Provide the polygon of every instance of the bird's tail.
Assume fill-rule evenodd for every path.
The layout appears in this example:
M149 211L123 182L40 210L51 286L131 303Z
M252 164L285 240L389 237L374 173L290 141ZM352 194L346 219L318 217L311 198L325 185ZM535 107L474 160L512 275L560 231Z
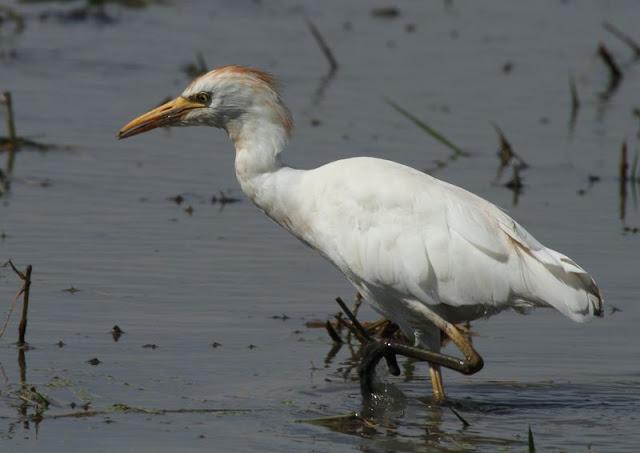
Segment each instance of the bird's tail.
M528 250L523 264L528 267L528 272L523 272L525 289L529 299L538 304L551 306L574 321L584 322L596 317L604 316L603 306L604 302L599 288L593 278L570 258L554 250L545 247L539 250Z

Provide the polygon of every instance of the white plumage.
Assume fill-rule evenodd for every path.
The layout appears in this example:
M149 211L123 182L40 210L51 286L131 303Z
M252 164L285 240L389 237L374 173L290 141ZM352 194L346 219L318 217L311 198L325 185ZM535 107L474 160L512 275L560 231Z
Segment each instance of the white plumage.
M424 315L428 309L452 324L494 314L508 308L523 309L549 305L574 321L581 322L602 314L602 299L595 281L571 259L541 244L521 226L494 205L469 192L406 166L385 160L364 157L341 160L307 171L289 168L281 163L279 155L291 130L291 121L268 75L249 68L231 66L218 69L194 81L179 98L134 120L120 131L121 138L164 125L204 124L224 128L234 142L236 150L236 174L243 190L255 204L274 220L336 265L374 307L401 327L405 334L416 337L416 343L439 351L439 329Z
M390 319L399 324L406 334L428 335L434 340L425 345L437 349L438 330L407 302L424 304L450 322L456 323L494 314L507 308L525 309L538 306L551 306L575 321L583 322L602 311L599 290L591 277L569 258L542 245L521 226L494 205L458 187L445 183L414 169L386 160L362 157L336 161L313 170L301 171L283 167L262 178L255 184L245 181L243 187L266 213L296 236L321 253L340 269L369 302Z

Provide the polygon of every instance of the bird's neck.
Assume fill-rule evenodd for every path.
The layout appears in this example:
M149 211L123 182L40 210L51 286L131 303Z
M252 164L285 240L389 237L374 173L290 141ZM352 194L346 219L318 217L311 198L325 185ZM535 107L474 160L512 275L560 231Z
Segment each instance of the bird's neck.
M237 178L244 193L263 209L261 200L267 194L262 193L269 188L264 184L273 175L283 168L279 155L286 143L287 133L284 127L269 121L257 119L244 121L240 124L227 126L227 131L236 149L235 168Z
M306 171L294 169L283 165L278 156L285 145L287 137L287 129L271 123L254 123L237 130L227 129L236 149L235 165L236 175L244 193L266 214L301 240L307 241L304 215L302 207L300 188L302 179Z

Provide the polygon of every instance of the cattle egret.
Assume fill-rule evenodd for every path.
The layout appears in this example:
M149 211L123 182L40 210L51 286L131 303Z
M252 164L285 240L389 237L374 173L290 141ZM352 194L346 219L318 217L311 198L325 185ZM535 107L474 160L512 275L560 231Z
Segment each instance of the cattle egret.
M397 373L396 353L429 361L434 401L441 402L445 398L440 365L469 375L482 369L483 360L454 324L492 315L509 308L523 310L535 307L552 307L574 321L583 322L603 314L603 300L598 287L590 275L570 258L543 245L495 205L463 189L439 180L415 169L391 161L367 157L339 160L311 170L294 169L283 164L279 156L293 128L292 120L276 89L273 77L262 71L240 66L224 66L197 78L176 98L136 118L119 131L119 138L125 138L162 126L182 126L203 125L224 129L235 146L235 171L242 190L265 214L334 264L376 310L399 326L407 337L414 340L414 347L387 340L370 343L360 368L361 386L365 397L371 390L371 374L376 364L384 357L393 372ZM463 353L464 360L440 353L441 332L445 333Z

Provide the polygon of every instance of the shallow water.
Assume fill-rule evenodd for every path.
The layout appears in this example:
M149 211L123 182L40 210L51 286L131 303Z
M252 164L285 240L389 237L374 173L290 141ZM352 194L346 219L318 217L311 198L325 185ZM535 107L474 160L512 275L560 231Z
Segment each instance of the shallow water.
M138 10L109 6L114 23L37 18L41 12L70 9L61 3L27 5L9 2L28 17L22 35L1 34L0 88L13 91L18 134L41 141L73 146L72 150L18 153L12 192L0 199L0 260L34 265L25 381L53 400L40 423L24 420L34 409L19 400L20 368L15 346L16 314L0 344L0 432L4 449L26 451L352 451L525 451L530 425L538 448L547 451L635 451L639 442L640 351L637 340L640 236L623 230L640 225L640 213L629 188L624 220L620 219L618 164L620 142L628 139L631 157L638 148L638 66L627 47L600 27L607 20L638 39L635 1L540 2L521 4L460 2L402 3L397 19L372 18L369 2L279 2L209 2L192 0ZM384 103L386 96L429 123L472 154L438 171L436 176L462 186L506 208L542 242L573 257L596 277L609 304L622 310L587 325L577 325L548 310L524 317L511 312L473 324L474 342L485 359L485 370L469 378L445 371L445 384L457 411L471 424L466 429L449 408L433 408L424 400L430 389L424 364L416 364L412 375L384 378L403 393L368 427L356 422L321 426L296 421L360 411L359 389L352 373L344 374L352 356L344 346L332 360L324 360L332 345L323 330L305 328L306 320L328 318L337 310L333 297L350 298L354 292L337 271L266 218L247 201L221 206L209 202L220 191L242 198L234 178L232 149L223 133L203 128L158 131L118 143L114 133L129 119L179 91L188 81L181 67L195 60L198 51L212 67L235 62L267 69L281 77L284 95L298 124L286 158L295 166L310 167L345 156L370 155L392 159L420 168L433 168L435 160L446 160L449 152ZM511 191L495 183L497 138L491 122L496 122L531 168L522 174L526 185L515 206ZM603 101L608 75L595 50L602 40L624 66L624 78L617 90ZM312 18L331 44L341 68L327 84L327 64L303 21L303 12ZM4 314L20 282L6 267L0 270L0 297ZM569 129L569 72L575 76L582 103L573 132ZM60 417L87 404L99 414L81 418ZM231 411L157 413L151 410L227 409ZM116 343L109 332L116 323L126 332ZM168 199L179 194L186 200L180 205ZM589 188L589 174L602 178Z

